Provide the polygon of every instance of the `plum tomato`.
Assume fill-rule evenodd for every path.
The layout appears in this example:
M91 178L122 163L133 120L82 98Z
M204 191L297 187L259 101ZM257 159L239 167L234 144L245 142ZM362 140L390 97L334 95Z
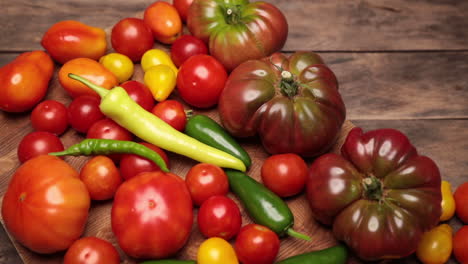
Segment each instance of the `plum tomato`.
M21 140L18 146L17 150L18 160L22 163L30 159L43 154L47 154L51 152L56 152L63 151L64 147L59 137L54 134L48 132L40 131L36 131L28 134Z
M43 131L48 132L59 135L63 133L68 127L68 113L67 109L64 104L55 100L45 100L36 106L31 113L30 117L33 128L37 131Z
M95 237L84 237L75 241L70 247L67 251L64 257L64 264L94 264L101 263L112 264L116 264L120 263L120 257L118 252L114 246L109 242L105 240Z
M158 117L170 125L174 128L179 131L184 131L187 120L187 117L183 105L179 102L175 100L165 100L155 105L151 112Z
M176 9L172 4L162 1L156 1L145 9L144 16L144 22L149 26L152 31L154 38L160 42L167 44L172 44L180 35L182 31L182 22L180 17Z
M127 130L121 126L111 119L105 118L94 123L89 129L87 133L86 138L106 139L121 140L125 140L130 141L133 139L133 135Z
M114 25L112 29L111 36L111 42L112 46L117 52L125 55L129 57L133 62L137 62L141 60L141 58L145 52L153 47L154 41L151 29L149 27L142 19L136 18L124 18Z
M456 213L457 216L464 224L468 224L468 182L466 182L457 187L457 188L454 194Z
M143 172L160 171L160 168L153 162L145 158L132 154L123 154L120 160L120 172L123 178L127 180ZM166 154L163 150L156 146L152 144L145 142L141 142L140 144L145 146L151 149L157 153L162 157L166 165L169 169L169 160Z
M256 224L250 224L241 228L236 238L235 245L235 251L240 261L244 264L272 264L278 254L280 243L279 239L276 233L264 226Z
M103 119L105 117L101 111L99 107L100 99L92 96L79 96L72 101L68 107L68 114L69 122L72 128L79 132L83 133L87 133L89 129L93 124L99 120Z
M242 222L240 210L236 203L231 199L225 196L220 195L212 196L202 203L198 213L198 225L199 229L204 236L209 238L212 237L218 237L229 240L235 236L239 232Z
M172 44L171 51L171 58L175 65L179 67L189 58L195 55L202 54L208 54L208 49L203 41L191 35L184 35L179 38Z
M117 188L121 185L122 179L119 171L112 160L108 157L99 155L92 158L85 163L80 172L80 178L86 186L92 200L107 200L113 198Z
M199 206L206 200L210 197L216 195L226 195L229 190L229 184L227 176L223 170L219 167L215 165L207 163L199 163L191 168L188 172L185 178L186 183L191 195L194 204Z
M182 21L184 22L188 21L187 20L188 13L190 6L194 0L173 0L173 4L176 9L178 12Z
M468 263L468 226L464 225L456 232L453 238L453 253L455 257L459 263Z
M301 192L304 188L306 184L308 172L308 167L304 160L299 155L291 153L279 154L268 157L264 162L261 169L261 175L264 185L272 191L281 197L286 197L295 195Z
M151 110L154 106L154 99L152 94L148 87L144 84L138 81L133 80L122 83L120 86L125 89L129 96L137 103L143 108L148 111L152 111Z

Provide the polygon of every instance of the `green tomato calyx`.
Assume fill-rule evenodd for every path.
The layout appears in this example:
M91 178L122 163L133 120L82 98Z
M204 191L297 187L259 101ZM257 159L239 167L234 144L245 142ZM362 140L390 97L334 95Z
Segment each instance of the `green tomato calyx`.
M235 6L231 6L226 9L226 14L225 19L227 24L232 25L238 24L241 20L241 13L240 6L236 5Z
M282 69L281 73L280 90L283 95L290 97L294 97L298 92L299 85L294 79L294 77L292 73L288 71Z
M381 201L383 197L383 185L381 181L377 178L373 176L363 178L362 182L364 190L364 194L367 199Z

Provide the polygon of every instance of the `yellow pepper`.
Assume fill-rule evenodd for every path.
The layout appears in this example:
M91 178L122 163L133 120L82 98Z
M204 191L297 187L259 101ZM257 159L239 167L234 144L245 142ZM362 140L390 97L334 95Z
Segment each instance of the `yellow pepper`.
M130 79L134 72L134 65L132 61L126 56L122 54L116 53L110 53L100 58L99 62L106 68L114 74L118 79L119 83L122 83Z
M143 55L141 60L141 64L142 68L145 72L151 68L151 67L162 64L171 67L171 68L177 76L178 70L176 66L175 66L170 57L165 51L158 49L153 49L146 51Z
M155 100L160 102L166 100L168 96L172 93L176 85L176 75L172 69L168 66L164 64L154 66L150 67L144 74L144 82L151 92Z
M442 264L447 262L451 254L452 250L452 235L453 231L451 227L447 224L442 224L423 234L417 249L416 254L420 261L425 264Z
M451 184L447 181L442 181L441 187L442 199L441 205L442 209L442 214L440 218L440 221L446 221L450 219L454 216L455 210L455 202L453 194L451 188Z
M225 240L217 237L213 237L206 240L201 244L198 250L197 255L197 264L239 264L234 248Z

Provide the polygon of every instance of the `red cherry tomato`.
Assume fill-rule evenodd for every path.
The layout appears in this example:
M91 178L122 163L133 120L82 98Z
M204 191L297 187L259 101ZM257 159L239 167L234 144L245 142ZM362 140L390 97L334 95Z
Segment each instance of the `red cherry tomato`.
M120 160L120 171L123 178L127 180L143 172L160 171L160 168L153 162L145 158L132 154L124 154ZM166 154L163 150L156 146L149 143L143 142L139 143L153 150L161 156L164 160L167 167L169 168L169 160Z
M64 147L60 139L54 134L48 132L40 131L36 131L28 134L21 140L18 146L17 150L18 160L22 163L34 157L38 156L42 154L47 154L51 152L56 152L63 151Z
M215 195L203 202L198 213L198 226L202 234L206 237L220 237L226 240L233 238L239 231L241 226L242 220L239 208L233 200L225 196Z
M219 167L215 165L206 163L199 163L191 168L188 172L185 178L186 183L191 195L193 201L195 205L199 206L206 200L210 197L216 195L226 195L229 190L229 185L227 177L224 171Z
M455 257L459 263L468 263L468 226L466 225L460 228L455 234L453 238L453 252Z
M179 67L189 58L195 55L202 54L208 54L208 49L203 41L191 35L183 35L174 42L171 48L171 58L175 65Z
M93 124L88 130L86 138L107 139L120 140L124 140L131 141L133 138L132 134L127 130L119 125L114 121L108 118L106 118L98 121Z
M208 55L200 54L191 57L182 64L177 77L177 85L180 95L184 101L193 106L201 108L208 108L217 104L222 91L226 82L228 74L222 64L213 57Z
M59 135L63 133L67 129L68 125L68 113L67 109L63 103L53 100L46 100L37 105L33 110L30 117L33 128L38 131L43 131L48 132Z
M189 8L191 4L194 0L174 0L173 3L174 6L177 10L183 22L186 22L187 20L187 19Z
M466 183L461 184L456 190L454 194L456 213L457 216L463 223L468 224L468 182L464 182Z
M289 154L279 154L268 157L264 162L261 169L261 174L262 180L265 186L278 195L282 197L286 197L298 194L300 192L304 189L307 180L308 170L307 164L305 162L298 154L287 153Z
M184 131L187 120L187 117L183 105L179 102L175 100L166 100L159 103L152 109L152 113L170 125L174 128L179 131Z
M105 156L95 156L88 161L83 167L80 172L80 178L86 186L92 200L105 200L113 198L114 195L117 189L120 185L122 181L119 171L112 160Z
M112 47L119 53L123 54L127 56L134 62L138 62L146 51L152 48L154 43L154 39L151 30L142 19L134 18L126 18L119 21L112 29L111 35L111 39Z
M99 120L103 119L105 117L102 113L99 108L100 101L98 98L91 96L79 96L72 101L68 107L68 116L71 127L77 131L82 133L86 133L93 124Z
M235 245L235 251L240 261L244 264L272 264L278 254L280 242L277 234L268 228L257 224L250 224L241 228L239 233L236 238Z
M105 240L95 237L83 237L83 238L76 240L70 247L67 251L64 257L64 264L97 264L101 263L112 264L116 264L120 263L120 257L118 252L113 245L109 242Z
M143 108L148 111L152 111L151 110L154 106L154 102L155 102L152 94L148 87L144 84L140 82L132 80L123 83L120 86L125 89L129 96L137 103Z

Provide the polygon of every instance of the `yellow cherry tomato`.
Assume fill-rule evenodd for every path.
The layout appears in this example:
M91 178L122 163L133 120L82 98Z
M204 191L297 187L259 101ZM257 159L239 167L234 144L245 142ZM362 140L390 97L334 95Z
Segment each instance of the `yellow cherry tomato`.
M416 254L420 261L425 264L441 264L446 263L450 256L452 251L452 237L453 229L447 224L442 224L423 234L417 249Z
M442 199L441 205L442 209L442 214L440 218L440 221L446 221L452 218L454 215L456 207L455 206L455 202L453 194L451 188L451 184L447 181L442 181L441 187Z
M197 264L237 264L239 263L234 249L233 248L230 243L223 239L218 237L214 237L206 240L201 244L198 250L197 257Z
M116 53L110 53L100 58L99 62L106 68L114 74L118 79L119 83L122 83L130 79L134 72L134 65L130 58L122 54Z
M154 99L160 102L166 100L171 93L174 89L176 85L176 76L173 70L169 66L162 64L149 68L145 73L144 76L144 82L150 90L153 95Z
M173 69L175 74L177 75L178 71L177 67L175 66L170 57L165 51L158 49L150 49L143 54L141 61L141 65L143 69L145 72L149 69L154 66L160 65L161 64L169 66Z

